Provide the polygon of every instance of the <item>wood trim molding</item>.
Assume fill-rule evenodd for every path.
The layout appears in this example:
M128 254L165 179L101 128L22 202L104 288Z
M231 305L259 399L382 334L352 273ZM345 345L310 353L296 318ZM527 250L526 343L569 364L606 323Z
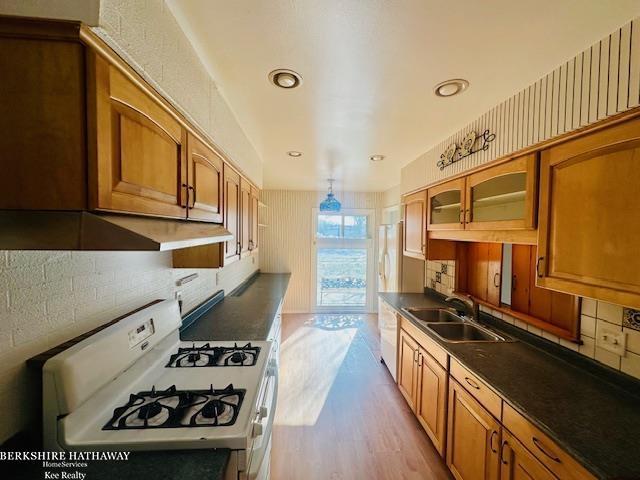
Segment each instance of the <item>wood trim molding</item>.
M455 241L474 242L503 243L511 243L529 245L537 245L537 230L439 230L430 230L428 233L428 239L449 240Z

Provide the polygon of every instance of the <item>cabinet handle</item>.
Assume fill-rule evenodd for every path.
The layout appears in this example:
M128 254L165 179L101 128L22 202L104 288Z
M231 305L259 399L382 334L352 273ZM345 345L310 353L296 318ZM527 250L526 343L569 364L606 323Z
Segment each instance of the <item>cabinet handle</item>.
M414 354L413 357L414 363L418 363L418 354L419 356L418 350L414 350Z
M459 215L460 220L460 224L464 224L464 211L462 208L460 211L460 217Z
M418 355L418 365L421 366L422 366L424 362L424 358L422 354L420 352Z
M499 288L500 286L500 273L496 272L494 275L494 287Z
M241 251L241 244L239 240L236 244L236 254L239 254Z
M504 453L506 448L510 448L508 443L505 439L505 441L503 441L501 445L500 458L501 463L505 465L508 465L509 462L504 458Z
M512 291L515 291L516 289L517 281L517 277L518 276L514 275L512 277Z
M193 191L193 200L191 208L193 209L195 207L196 201L196 190L193 186L189 186L189 189L192 193Z
M497 436L498 432L494 430L495 431L492 431L490 438L490 448L493 453L498 453L498 448L494 449L493 444L494 435L495 436Z
M466 383L470 385L473 388L479 390L480 388L480 386L473 380L468 377L465 377L465 379Z
M181 205L182 208L187 209L189 206L189 197L188 193L189 187L187 184L183 183L181 185L182 188L187 190L187 194L186 203L185 205L182 205L182 199L180 199Z
M561 463L561 459L554 455L549 453L545 450L544 446L540 440L534 436L532 439L535 446L544 454L552 460L558 463Z
M466 223L470 223L471 221L470 209L466 209L465 212L465 219Z
M536 273L538 278L542 278L543 276L540 269L541 262L544 260L544 257L540 257L537 259L536 266Z

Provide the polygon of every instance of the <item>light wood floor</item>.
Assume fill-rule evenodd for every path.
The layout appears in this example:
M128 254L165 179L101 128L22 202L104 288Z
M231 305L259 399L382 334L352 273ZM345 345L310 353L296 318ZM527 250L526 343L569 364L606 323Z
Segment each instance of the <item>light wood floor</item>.
M271 476L272 480L377 479L451 479L447 469L399 392L385 366L381 363L375 315L283 315L279 402L274 425Z

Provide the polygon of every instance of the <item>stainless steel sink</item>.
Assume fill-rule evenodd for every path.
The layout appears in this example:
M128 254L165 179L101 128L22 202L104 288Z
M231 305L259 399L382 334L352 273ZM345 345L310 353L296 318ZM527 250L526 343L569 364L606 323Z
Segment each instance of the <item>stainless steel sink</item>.
M422 323L459 323L465 321L451 310L439 308L403 308L403 311Z
M445 342L454 343L487 342L503 342L509 340L479 325L465 321L461 323L431 323L426 326Z

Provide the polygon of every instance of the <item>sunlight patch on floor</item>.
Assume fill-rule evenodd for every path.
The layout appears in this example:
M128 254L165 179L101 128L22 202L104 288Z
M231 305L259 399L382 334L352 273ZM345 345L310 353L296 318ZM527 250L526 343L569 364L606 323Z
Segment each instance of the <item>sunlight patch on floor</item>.
M298 426L310 426L315 424L324 406L329 393L358 329L360 317L353 315L315 315L281 344L279 403L288 407L277 409L275 420L275 425ZM318 363L323 368L317 368Z

